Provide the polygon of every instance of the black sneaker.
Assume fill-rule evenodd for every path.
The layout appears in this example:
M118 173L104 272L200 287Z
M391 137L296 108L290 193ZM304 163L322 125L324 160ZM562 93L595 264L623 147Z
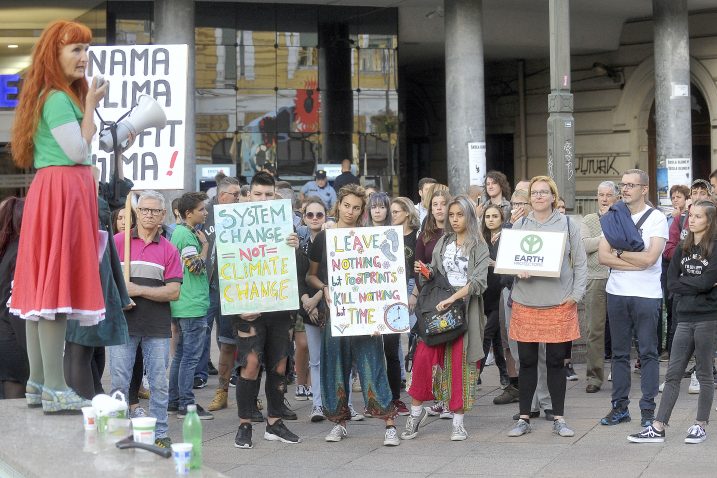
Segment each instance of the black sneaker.
M555 417L552 409L545 409L544 412L545 416L544 417L546 421L550 421L551 422L555 420Z
M641 410L641 426L643 427L647 427L652 425L652 423L655 419L654 410L650 409L645 409Z
M212 413L205 410L201 406L197 404L196 406L197 410L197 414L200 420L213 420L214 416ZM186 408L180 408L177 413L177 418L180 419L184 418L186 416L187 412Z
M229 386L232 387L236 387L237 379L237 375L232 375L229 381Z
M298 420L298 417L296 413L288 406L288 402L286 398L285 400L281 410L281 418L292 421Z
M566 378L569 381L576 381L578 380L578 376L574 370L573 366L571 362L568 362L564 367Z
M298 443L301 441L299 437L290 431L284 424L282 419L279 419L272 425L267 424L264 439L271 441L279 441L283 443Z
M529 413L529 417L530 419L537 418L540 416L540 411L532 411ZM516 421L520 419L520 413L517 413L512 417L514 421Z
M177 414L178 410L178 404L174 403L176 404L168 404L167 409L168 416L169 415Z
M259 423L264 422L264 418L263 414L259 410L255 408L252 412L251 421L255 423Z
M200 377L195 377L194 380L193 385L193 389L201 389L206 387L207 383L205 380Z
M601 419L600 423L603 425L610 426L616 425L623 422L627 422L632 421L627 407L613 407L607 416Z
M252 439L252 425L248 423L244 423L239 425L238 431L235 438L235 447L245 449L249 449L253 448Z
M698 424L693 424L688 430L688 434L685 439L685 443L692 444L696 444L701 443L706 440L706 433L703 427Z
M510 383L503 391L501 395L494 397L493 404L500 405L519 402L519 389Z
M665 430L658 431L651 425L649 425L640 432L635 434L628 435L627 440L634 443L661 443L665 441Z
M215 367L211 361L209 361L207 365L208 375L212 376L216 376L218 375L218 371Z

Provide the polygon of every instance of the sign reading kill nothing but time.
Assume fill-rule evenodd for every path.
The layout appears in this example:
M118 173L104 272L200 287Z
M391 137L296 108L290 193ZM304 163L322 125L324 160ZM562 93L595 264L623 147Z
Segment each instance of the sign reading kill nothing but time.
M550 232L513 229L503 229L496 260L495 273L514 274L521 272L528 272L531 276L559 277L565 250L567 233L563 232Z
M371 335L377 332L383 334L405 332L409 331L409 316L404 253L403 232L401 226L379 227L326 229L326 243L330 304L331 334L335 336Z
M270 201L214 205L215 223L215 239L221 309L223 315L291 310L299 309L299 301L295 249L285 243L287 236L293 232L293 213L290 199Z

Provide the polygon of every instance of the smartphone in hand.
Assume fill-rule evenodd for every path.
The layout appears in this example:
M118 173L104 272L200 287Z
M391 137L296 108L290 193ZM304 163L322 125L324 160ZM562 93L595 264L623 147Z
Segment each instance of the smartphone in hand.
M425 280L429 280L431 275L430 271L426 265L421 261L417 261L419 264L419 273L424 276Z

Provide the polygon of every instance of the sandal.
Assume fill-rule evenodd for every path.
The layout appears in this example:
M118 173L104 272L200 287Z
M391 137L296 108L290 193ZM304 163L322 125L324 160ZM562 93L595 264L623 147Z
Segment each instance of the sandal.
M43 386L32 381L28 380L26 384L26 391L25 395L27 402L27 406L30 408L38 408L42 406L42 398Z
M85 399L78 395L75 391L70 388L63 391L53 390L45 388L42 394L42 405L44 414L52 415L67 414L82 414L81 407L91 406L91 401Z

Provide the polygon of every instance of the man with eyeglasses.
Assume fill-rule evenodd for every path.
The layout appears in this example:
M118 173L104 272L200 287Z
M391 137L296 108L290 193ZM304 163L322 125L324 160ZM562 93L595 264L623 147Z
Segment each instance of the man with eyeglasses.
M611 181L604 181L598 185L597 192L598 212L585 215L581 227L581 238L588 257L588 281L584 300L586 320L588 325L587 348L587 380L586 393L595 393L599 391L604 379L605 342L605 327L607 316L607 305L606 286L610 270L599 262L598 249L602 235L600 219L618 199L619 192L616 185Z
M224 177L217 185L217 194L207 205L208 216L204 225L204 232L208 241L209 251L206 261L206 268L210 285L209 292L209 307L205 318L207 325L207 332L202 356L197 366L194 381L195 388L203 388L206 384L208 378L212 328L216 319L217 325L217 337L220 353L218 363L218 369L219 383L214 398L207 408L210 411L216 411L227 407L229 382L231 378L233 359L236 348L236 343L234 338L230 318L220 315L220 306L217 265L216 260L214 210L215 204L229 204L239 202L241 187L239 181L233 177Z
M652 214L646 200L649 189L649 177L643 170L633 169L625 172L619 185L623 200L629 209L633 221L636 225L644 214L649 214L641 227L640 232L646 248L639 252L626 251L613 249L603 236L598 247L599 262L611 269L606 286L608 314L612 346L612 409L600 422L604 425L616 425L630 420L628 406L631 383L630 364L630 352L634 330L638 338L641 369L641 383L642 397L640 401L641 424L644 428L654 421L655 401L659 385L659 364L657 350L657 325L661 307L662 289L660 280L662 255L668 235L667 221L664 215L659 213Z
M125 313L130 339L127 344L109 347L110 356L111 388L121 390L127 397L138 345L142 346L144 366L149 380L150 396L149 415L156 418L156 445L168 448L171 444L168 434L167 414L168 404L168 384L167 371L171 332L171 319L170 302L178 299L183 278L183 268L178 249L159 234L166 213L164 196L155 191L146 190L140 195L137 211L137 226L130 231L130 258L125 258L125 233L119 233L113 237L121 261L130 260L130 280L127 284L127 290L136 305Z

